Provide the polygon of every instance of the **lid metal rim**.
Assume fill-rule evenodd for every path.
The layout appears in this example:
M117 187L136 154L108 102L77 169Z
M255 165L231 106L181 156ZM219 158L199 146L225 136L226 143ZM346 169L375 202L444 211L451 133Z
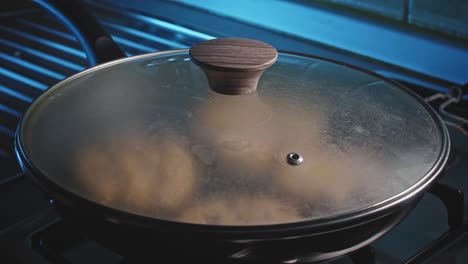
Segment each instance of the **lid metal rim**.
M28 117L47 95L65 83L94 71L114 65L134 60L170 54L184 53L190 51L186 49L180 49L146 54L120 59L96 66L74 75L53 86L40 96L28 109L19 124L15 136L15 149L16 155L22 169L38 183L54 194L62 194L67 200L71 200L86 209L91 209L95 213L106 219L116 219L122 223L128 223L151 227L157 224L162 227L184 232L222 233L235 235L244 234L254 237L267 235L271 236L282 235L285 231L289 234L307 231L311 232L331 229L351 223L363 222L371 220L399 209L417 199L422 193L437 177L445 167L450 149L450 141L448 131L442 120L429 105L413 92L397 82L375 73L346 63L317 56L286 51L278 51L279 55L286 54L316 59L340 65L368 74L399 88L411 96L428 111L439 130L442 141L441 149L437 160L432 168L415 184L399 194L371 206L331 217L282 224L242 226L208 225L177 222L159 219L123 211L94 202L76 194L57 184L38 168L33 163L25 152L22 139L24 124Z

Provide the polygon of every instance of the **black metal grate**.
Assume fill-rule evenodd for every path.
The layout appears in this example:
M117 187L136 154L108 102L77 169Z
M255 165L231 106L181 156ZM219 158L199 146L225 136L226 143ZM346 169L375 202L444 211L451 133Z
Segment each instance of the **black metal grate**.
M67 77L87 67L86 57L75 37L62 25L40 8L34 6L24 12L15 11L14 15L0 15L0 180L20 172L14 157L13 144L14 131L23 113L34 99L50 86ZM129 56L162 50L186 48L200 41L212 38L212 36L152 17L147 16L120 8L89 3L89 7L97 16L106 30L112 35L114 39Z

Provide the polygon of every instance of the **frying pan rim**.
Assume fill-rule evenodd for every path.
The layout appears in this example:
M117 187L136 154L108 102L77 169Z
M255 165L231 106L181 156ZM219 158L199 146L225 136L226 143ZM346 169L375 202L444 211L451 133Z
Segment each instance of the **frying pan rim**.
M171 221L140 215L120 210L94 202L70 191L56 183L38 168L34 164L28 156L23 145L22 137L25 123L36 107L52 92L60 87L65 83L79 77L98 70L130 61L152 57L156 58L168 54L188 53L189 49L179 49L145 54L116 60L92 67L69 77L54 85L36 99L27 110L19 124L15 134L15 153L22 169L41 187L52 197L60 197L57 201L64 200L76 207L100 218L116 223L141 226L164 231L187 233L202 233L206 235L223 235L233 238L245 239L272 238L279 238L290 237L303 234L312 234L332 231L338 228L346 228L364 223L391 213L402 208L412 202L417 200L443 170L448 159L450 150L450 139L448 131L442 120L430 106L415 93L399 83L374 72L340 61L309 54L278 50L278 55L285 54L315 59L346 67L359 72L367 74L398 88L410 96L425 109L438 129L442 140L439 156L433 167L417 182L413 186L398 194L385 200L367 207L330 217L282 224L237 226L196 224Z

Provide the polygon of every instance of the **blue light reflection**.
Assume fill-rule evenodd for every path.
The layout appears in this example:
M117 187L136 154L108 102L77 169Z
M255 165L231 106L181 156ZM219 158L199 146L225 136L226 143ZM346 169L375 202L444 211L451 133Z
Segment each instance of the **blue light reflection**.
M0 74L4 75L23 83L38 89L41 90L45 90L49 87L48 86L44 84L37 81L33 80L29 78L18 74L14 72L1 67L0 68Z
M13 137L15 133L14 131L4 126L0 125L0 133L5 134L8 136Z
M39 66L24 60L13 56L11 56L2 52L0 52L0 59L2 59L19 65L23 67L37 72L55 79L57 80L61 80L65 78L65 75L60 74L55 72Z
M30 103L34 100L32 98L23 94L6 87L0 84L0 92L14 97L23 101L28 102L26 103Z
M0 30L2 30L10 33L33 41L62 51L75 56L81 58L85 59L86 57L85 53L81 51L52 41L27 33L4 26L0 26Z
M3 44L16 49L20 51L26 52L32 55L51 62L56 63L60 65L75 71L80 71L84 69L85 67L81 65L70 62L49 54L36 50L30 48L10 41L5 39L0 38L0 44Z
M182 44L163 38L158 37L154 35L148 33L123 26L115 24L108 22L102 22L103 25L111 28L116 29L129 34L149 40L158 43L174 48L187 48L187 45Z

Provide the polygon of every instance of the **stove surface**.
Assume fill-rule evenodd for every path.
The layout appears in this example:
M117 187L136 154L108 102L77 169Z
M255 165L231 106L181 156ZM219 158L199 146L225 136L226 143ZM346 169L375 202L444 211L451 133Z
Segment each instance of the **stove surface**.
M22 175L14 157L13 146L14 130L27 106L46 88L64 78L87 67L85 57L76 40L66 29L34 6L27 5L19 7L21 12L0 17L0 131L0 209L2 213L0 220L0 263L134 263L77 232L75 228L62 221L50 202L29 178ZM384 264L415 263L468 263L468 226L465 220L466 202L463 192L468 189L468 138L457 129L451 128L452 150L449 164L438 181L406 219L387 234L362 250L331 262L336 263L380 263ZM168 27L168 22L131 11L89 4L106 28L129 55L133 55L183 46L187 47L212 36L205 32L200 32L175 25ZM425 97L435 93L406 82L408 87ZM466 106L449 109L467 117ZM158 32L159 38L148 36L147 31ZM171 259L157 259L152 263L167 262ZM434 100L434 106L443 102ZM155 256L159 255L155 246Z

